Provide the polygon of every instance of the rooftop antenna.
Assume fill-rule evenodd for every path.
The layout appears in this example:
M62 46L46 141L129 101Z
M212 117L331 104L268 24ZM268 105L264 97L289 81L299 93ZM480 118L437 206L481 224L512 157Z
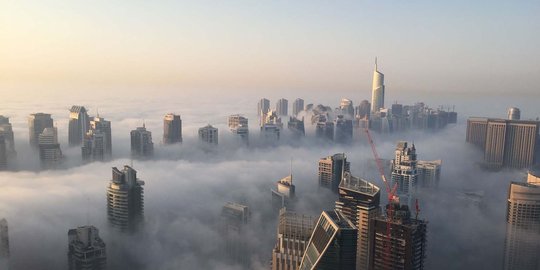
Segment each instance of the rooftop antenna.
M98 117L99 119L99 108L96 108L97 119Z
M293 160L291 156L290 163L290 173L291 185L292 183L293 178L292 175L293 175L292 170L292 164Z
M378 70L377 67L377 57L375 57L375 70L377 71Z
M143 128L145 128L145 120L143 118Z

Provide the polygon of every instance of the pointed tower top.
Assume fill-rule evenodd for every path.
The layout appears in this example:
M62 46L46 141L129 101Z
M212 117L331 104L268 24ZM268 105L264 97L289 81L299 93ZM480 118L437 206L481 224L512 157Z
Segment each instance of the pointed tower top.
M377 65L377 57L375 57L375 71L377 71L378 70Z
M96 108L97 119L98 117L99 119L99 108Z
M292 164L293 160L291 156L290 163L290 175L291 183L292 185L293 177L292 168Z
M143 128L145 128L145 120L143 118Z

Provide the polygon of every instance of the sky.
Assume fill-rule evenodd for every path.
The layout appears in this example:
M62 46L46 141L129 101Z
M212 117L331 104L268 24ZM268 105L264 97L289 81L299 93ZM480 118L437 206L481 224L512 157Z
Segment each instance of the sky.
M118 94L144 92L151 88L163 94L207 92L212 93L280 92L301 91L308 93L331 91L350 93L370 90L374 58L378 57L380 70L386 74L386 87L400 93L447 94L480 93L515 93L537 96L540 70L540 37L536 34L540 24L540 3L536 1L521 1L517 4L509 1L221 1L37 1L3 1L0 18L0 90L4 96L31 96L36 93L107 93L113 89Z

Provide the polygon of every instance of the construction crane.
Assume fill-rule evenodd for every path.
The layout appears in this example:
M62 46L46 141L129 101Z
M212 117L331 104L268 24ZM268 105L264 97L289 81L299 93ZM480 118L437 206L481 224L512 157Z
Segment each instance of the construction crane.
M391 259L391 244L392 246L391 231L392 233L391 223L394 219L393 217L394 213L393 208L393 202L399 202L399 198L395 195L397 188L397 181L392 188L389 182L387 181L383 166L370 133L366 126L365 131L372 150L373 155L381 178L385 186L386 194L387 192L388 203L387 220L386 224L387 226L386 231L387 241L384 245L386 258L385 259L385 263L387 267L391 267L392 264Z

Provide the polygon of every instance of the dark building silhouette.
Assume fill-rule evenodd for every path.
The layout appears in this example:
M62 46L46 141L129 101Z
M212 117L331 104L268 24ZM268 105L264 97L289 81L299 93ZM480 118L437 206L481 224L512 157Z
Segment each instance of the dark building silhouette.
M299 114L298 113L304 110L304 100L300 98L298 98L294 101L293 106L293 115L291 115L295 117Z
M68 232L68 270L106 270L106 246L102 239L100 238L98 229L93 226L85 226L74 229L70 229Z
M181 117L182 116L171 113L168 114L164 116L164 125L163 142L164 144L168 144L181 143L182 141L182 122Z
M122 171L121 171L115 167L112 168L112 178L107 189L107 209L109 222L112 226L121 230L122 231L134 231L143 219L144 207L144 203L143 188L144 182L137 178L137 171L129 166L125 165Z
M276 113L280 116L287 116L288 114L288 100L283 98L281 99L279 99L276 104Z
M3 218L4 219L0 219L0 269L4 269L9 270L10 268L10 247L9 240L8 225L7 220Z
M342 115L338 115L336 119L334 121L334 141L338 143L350 143L352 142L353 132L353 124L352 120L348 119L347 119Z
M131 134L131 151L132 157L139 158L148 158L152 156L154 149L152 140L152 136L151 132L146 130L144 123L143 127L139 127L131 131L130 136Z
M36 113L30 115L28 119L29 133L29 143L34 149L38 149L38 142L39 136L45 128L53 128L53 120L50 114L40 113Z
M102 133L104 137L104 144L103 148L104 156L109 159L112 155L112 135L111 122L106 120L103 118L99 116L99 113L97 116L93 118L90 122L90 130L96 133Z
M74 146L81 145L84 139L84 137L87 133L90 127L90 120L85 107L83 106L73 105L70 110L69 129L68 138L69 146Z
M345 154L340 153L319 160L319 169L318 173L319 183L319 187L327 188L331 190L336 193L338 193L339 184L343 178L344 172L350 172L350 162L347 161Z
M300 120L294 117L290 117L288 123L288 129L292 132L293 136L297 137L297 138L305 136L304 119L302 116L302 120Z
M316 122L316 127L315 134L317 138L320 138L329 141L333 141L334 139L334 123L326 120L326 117L320 117L318 122Z

